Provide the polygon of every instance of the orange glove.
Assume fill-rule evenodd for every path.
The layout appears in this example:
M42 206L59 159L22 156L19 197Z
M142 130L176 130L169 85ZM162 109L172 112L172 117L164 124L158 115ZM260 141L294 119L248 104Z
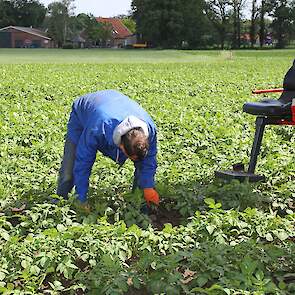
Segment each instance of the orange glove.
M148 206L150 206L150 202L153 203L158 206L159 204L159 200L160 202L159 196L156 190L152 188L147 188L143 189L144 193L144 197L146 201Z

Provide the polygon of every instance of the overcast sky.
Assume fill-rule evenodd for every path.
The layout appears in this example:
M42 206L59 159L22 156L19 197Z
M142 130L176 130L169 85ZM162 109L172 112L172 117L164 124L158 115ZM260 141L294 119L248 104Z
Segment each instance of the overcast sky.
M75 4L76 8L75 13L78 14L83 12L84 13L90 13L97 17L99 16L106 17L111 17L120 14L127 14L127 13L131 8L131 1L133 0L75 0ZM39 0L40 2L46 6L51 3L55 1L53 0Z

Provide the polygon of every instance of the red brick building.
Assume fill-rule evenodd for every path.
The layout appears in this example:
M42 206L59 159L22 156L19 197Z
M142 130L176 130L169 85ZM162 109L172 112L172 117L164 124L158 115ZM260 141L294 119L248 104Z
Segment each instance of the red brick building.
M45 32L33 28L13 26L11 26L0 29L0 47L9 48L52 48L54 45L53 41L47 36Z
M116 18L108 18L98 17L96 18L97 22L102 23L110 24L112 28L112 36L108 41L107 39L106 46L109 47L114 47L118 48L125 47L132 44L136 43L136 35L131 32L130 31L122 22L120 19Z

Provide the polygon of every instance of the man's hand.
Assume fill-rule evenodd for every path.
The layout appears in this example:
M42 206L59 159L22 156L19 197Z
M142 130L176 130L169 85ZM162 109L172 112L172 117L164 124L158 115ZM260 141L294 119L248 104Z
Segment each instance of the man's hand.
M150 206L150 203L153 203L158 206L159 204L159 200L160 202L159 196L156 190L152 188L146 188L142 191L144 191L144 197L146 201L148 206Z

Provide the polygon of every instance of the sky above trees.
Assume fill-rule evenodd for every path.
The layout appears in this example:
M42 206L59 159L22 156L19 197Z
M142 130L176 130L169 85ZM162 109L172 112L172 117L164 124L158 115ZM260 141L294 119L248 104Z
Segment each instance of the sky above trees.
M96 16L109 17L121 14L127 14L128 12L131 8L131 0L106 0L108 1L102 0L76 0L75 3L76 8L75 12L76 14L84 12L85 13L90 13ZM46 6L56 0L40 0L40 3L42 3Z

